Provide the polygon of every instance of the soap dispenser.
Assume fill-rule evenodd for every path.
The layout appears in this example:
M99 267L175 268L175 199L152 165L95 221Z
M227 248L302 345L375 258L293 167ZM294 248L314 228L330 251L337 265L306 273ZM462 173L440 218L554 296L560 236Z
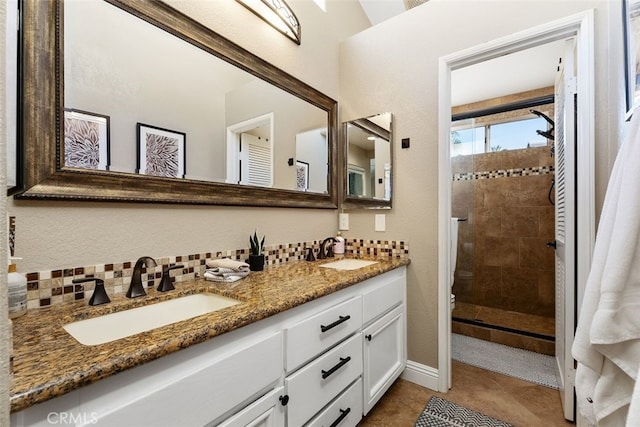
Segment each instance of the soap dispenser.
M16 264L10 262L8 269L7 284L8 282L8 306L9 318L12 319L16 318L26 313L27 309L27 280L25 276L17 272Z
M345 239L341 236L341 232L339 230L335 239L334 249L334 253L337 254L344 254L345 252Z

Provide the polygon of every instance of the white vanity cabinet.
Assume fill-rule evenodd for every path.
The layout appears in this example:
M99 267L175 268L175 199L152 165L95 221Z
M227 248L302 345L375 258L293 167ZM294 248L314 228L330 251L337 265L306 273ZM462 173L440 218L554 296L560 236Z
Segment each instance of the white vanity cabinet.
M222 335L112 376L11 415L11 426L49 426L53 424L84 426L155 426L288 427L354 427L380 398L406 366L406 267L400 267L323 297Z
M310 426L334 426L347 427L357 425L363 415L369 411L399 376L406 366L406 268L400 268L365 281L353 289L356 293L330 307L319 310L285 330L286 364L285 392L288 397L287 427Z
M364 372L363 376L364 392L364 414L365 416L403 371L406 365L406 359L404 347L405 338L404 315L404 306L399 306L362 331L364 339L363 354Z
M12 426L49 426L56 424L83 426L98 425L102 427L145 426L202 426L227 417L280 385L282 381L283 340L281 332L254 331L248 335L234 332L217 340L211 340L171 354L73 391L63 396L33 406L11 416Z
M288 374L285 379L285 392L288 397L287 426L302 426L340 394L362 374L362 340L360 331L362 324L362 299L360 295L349 296L326 308L320 308L285 329L285 340L286 370ZM304 362L309 362L301 367Z
M405 268L391 271L403 274L388 274L387 280L379 281L363 292L363 316L364 326L362 332L363 338L363 359L364 415L366 415L404 370L406 366L407 355L406 344L406 281Z

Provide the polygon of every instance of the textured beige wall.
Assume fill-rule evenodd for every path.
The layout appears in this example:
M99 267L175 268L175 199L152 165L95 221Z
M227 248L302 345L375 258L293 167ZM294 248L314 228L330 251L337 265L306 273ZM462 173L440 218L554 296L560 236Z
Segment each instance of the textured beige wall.
M622 60L619 5L604 1L578 1L488 0L484 1L432 0L405 13L371 28L344 41L340 51L340 101L342 121L390 110L394 115L393 210L386 212L386 232L374 232L374 215L381 212L351 211L349 237L406 240L409 244L412 263L408 270L408 359L437 368L438 213L438 60L442 56L591 8L595 8L596 54L596 170L597 206L601 206L613 156L616 150L622 110ZM399 149L401 138L411 138L411 149Z
M11 198L8 208L11 214L16 216L16 254L24 258L18 265L19 271L33 271L135 259L142 255L161 256L248 247L247 236L256 228L267 236L267 244L318 239L336 234L337 226L336 210L247 208L243 207L181 206L145 204L19 201ZM298 46L267 25L237 2L205 2L194 0L176 0L169 3L221 34L335 99L338 95L338 41L368 27L368 22L358 4L354 2L329 1L326 14L310 0L292 2L291 6L302 23L302 44Z

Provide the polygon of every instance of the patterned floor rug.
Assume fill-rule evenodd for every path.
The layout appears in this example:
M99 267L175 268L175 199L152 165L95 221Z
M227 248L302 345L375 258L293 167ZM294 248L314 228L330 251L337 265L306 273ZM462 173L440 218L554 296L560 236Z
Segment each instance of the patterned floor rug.
M514 427L510 424L505 422L485 415L461 406L457 404L440 398L435 396L432 396L416 422L414 427Z
M553 357L525 350L519 349L458 334L452 334L452 359L467 364L503 374L558 390L558 385L555 373L555 361Z

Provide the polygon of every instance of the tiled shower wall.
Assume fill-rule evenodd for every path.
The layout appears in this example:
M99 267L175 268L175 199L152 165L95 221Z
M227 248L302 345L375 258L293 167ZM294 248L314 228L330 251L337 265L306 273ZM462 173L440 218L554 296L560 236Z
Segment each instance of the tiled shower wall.
M469 220L459 223L458 254L453 291L456 295L456 301L523 313L550 317L554 316L554 250L546 247L546 242L554 240L554 208L548 200L549 191L553 177L553 160L548 147L525 149L456 157L452 159L453 180L452 201L452 216Z
M94 277L104 280L106 290L109 295L125 293L131 280L135 260L129 261L27 273L27 309L37 309L82 300L88 301L94 288L94 283L73 284L72 280L77 278ZM244 260L248 258L249 248L158 258L156 260L158 266L153 268L143 268L142 280L146 288L154 287L161 280L163 266L171 264L182 264L185 268L173 270L170 273L175 282L193 280L204 273L207 259L231 258L237 260ZM408 243L403 241L364 240L359 239L345 239L345 252L350 255L383 258L399 258L408 257L409 251ZM313 241L265 246L265 265L273 265L305 259L308 247L312 247L317 254L321 241Z

